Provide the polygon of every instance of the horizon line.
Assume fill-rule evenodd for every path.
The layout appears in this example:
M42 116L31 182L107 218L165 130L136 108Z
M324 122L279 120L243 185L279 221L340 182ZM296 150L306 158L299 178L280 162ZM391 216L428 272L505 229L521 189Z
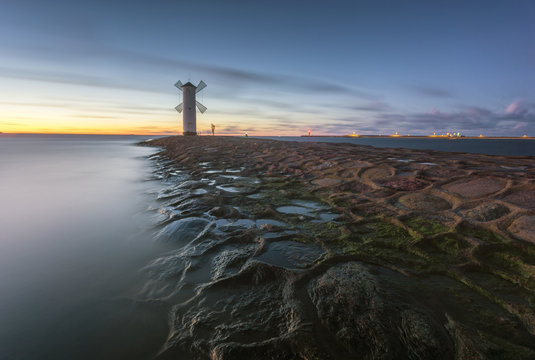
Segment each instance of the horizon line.
M358 138L419 138L442 139L468 139L500 138L509 139L535 139L535 136L529 136L525 134L521 136L505 135L462 135L458 137L454 136L438 135L421 135L415 134L411 135L385 134L325 134L309 135L305 134L295 135L278 135L268 134L264 135L252 134L248 134L249 137L303 137L318 138L325 137ZM169 136L184 136L178 132L173 134L165 133L91 133L41 132L0 132L0 136L33 135L47 135L98 136L156 136L160 137ZM244 137L246 132L240 133L229 133L215 134L215 136ZM195 136L212 136L212 134L206 133L202 134L200 133Z

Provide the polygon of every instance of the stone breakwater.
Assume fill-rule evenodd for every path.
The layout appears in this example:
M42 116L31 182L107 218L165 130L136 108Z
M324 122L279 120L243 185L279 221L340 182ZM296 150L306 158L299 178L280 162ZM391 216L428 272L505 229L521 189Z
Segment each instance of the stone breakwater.
M535 358L535 159L398 149L383 149L343 144L280 142L256 139L208 137L171 137L148 142L163 149L151 159L158 165L154 176L166 185L158 196L159 206L153 209L156 222L155 239L170 249L145 267L147 282L138 297L168 303L170 331L157 359L361 359L524 359Z

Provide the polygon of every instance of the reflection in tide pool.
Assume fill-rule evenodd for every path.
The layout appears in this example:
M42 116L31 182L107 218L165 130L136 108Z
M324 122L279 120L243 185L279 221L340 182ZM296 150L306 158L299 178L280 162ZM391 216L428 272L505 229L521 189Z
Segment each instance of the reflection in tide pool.
M140 268L156 249L145 231L151 226L144 212L157 190L157 182L143 181L150 177L150 163L145 157L156 150L135 146L141 137L79 136L18 136L14 137L0 136L0 346L2 359L60 359L145 358L154 354L167 335L166 309L162 304L134 301L132 296ZM131 342L132 337L143 338L144 342Z

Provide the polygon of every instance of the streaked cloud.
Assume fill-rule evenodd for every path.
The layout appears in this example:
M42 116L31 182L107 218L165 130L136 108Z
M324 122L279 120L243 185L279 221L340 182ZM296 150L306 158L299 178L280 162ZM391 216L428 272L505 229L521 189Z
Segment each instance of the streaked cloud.
M143 86L128 82L105 77L85 75L77 73L35 69L25 68L0 67L0 78L34 81L49 83L56 83L68 85L84 86L125 90L163 93L163 91L147 86Z
M12 45L10 51L20 55L46 59L58 63L63 63L70 60L77 62L81 59L108 63L139 70L145 73L155 69L159 72L165 71L171 74L183 74L191 72L199 73L212 78L222 84L230 84L235 91L239 92L241 87L269 87L280 91L306 94L319 93L344 94L367 100L375 100L379 98L376 94L352 86L315 78L244 69L226 66L222 66L205 62L195 62L140 52L119 47L107 45L101 42L87 41L82 38L81 42L73 43L68 46L53 44L40 44L36 46ZM21 79L93 86L148 91L162 91L151 87L146 84L140 85L132 79L116 77L112 78L72 73L40 70L27 68L0 68L0 77L16 78Z
M373 123L378 128L387 128L413 132L418 131L449 131L454 130L464 132L472 132L477 131L498 134L511 133L511 130L517 130L531 126L534 128L530 131L535 131L535 112L526 110L525 108L519 109L518 105L510 106L503 112L494 112L488 109L477 107L469 107L456 112L445 112L435 111L424 113L402 114L381 114L374 118Z
M383 112L391 110L391 106L384 102L381 102L377 101L375 102L371 102L360 105L352 106L348 107L348 109L355 110L363 111L376 112Z
M123 118L118 116L102 115L82 114L81 114L76 114L71 116L84 119L120 119Z

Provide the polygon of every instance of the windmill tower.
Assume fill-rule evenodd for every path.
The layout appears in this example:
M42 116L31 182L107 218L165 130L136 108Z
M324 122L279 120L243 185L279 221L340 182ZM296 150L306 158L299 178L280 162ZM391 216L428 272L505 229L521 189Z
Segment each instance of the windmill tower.
M182 93L184 101L174 108L180 113L183 112L183 135L196 135L196 107L198 107L200 112L203 113L208 109L206 107L196 100L196 94L206 87L207 85L201 80L197 87L192 84L193 83L188 82L184 84L179 80L175 85Z

